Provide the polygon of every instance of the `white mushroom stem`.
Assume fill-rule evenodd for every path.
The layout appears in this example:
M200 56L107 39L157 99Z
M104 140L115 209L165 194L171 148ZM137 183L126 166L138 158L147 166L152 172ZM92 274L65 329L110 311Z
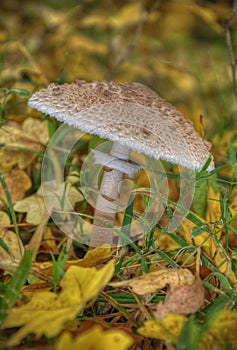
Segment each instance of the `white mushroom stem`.
M97 156L96 162L106 166L100 188L100 192L97 198L96 207L94 215L94 218L92 234L90 242L90 247L100 247L106 244L112 246L113 244L113 229L107 227L109 226L113 227L114 225L117 208L117 200L119 197L119 189L121 181L122 181L124 172L118 169L118 167L113 168L113 163L115 157L120 159L124 163L129 159L130 153L130 149L115 142L111 150L106 163L104 160L100 161ZM135 165L134 171L135 172L139 171L139 167ZM110 159L110 155L113 156ZM98 155L98 152L95 154ZM132 164L131 167L134 167ZM131 173L131 170L128 172Z

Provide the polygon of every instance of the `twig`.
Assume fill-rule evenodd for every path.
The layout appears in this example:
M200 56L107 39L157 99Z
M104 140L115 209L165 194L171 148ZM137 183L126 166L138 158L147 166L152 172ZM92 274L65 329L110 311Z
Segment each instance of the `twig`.
M233 18L235 15L237 11L237 0L233 0L232 8L230 12L228 17L225 20L224 24L225 32L225 36L226 44L229 56L231 71L232 75L234 92L236 98L237 100L237 82L236 63L236 59L235 57L233 45L230 30L230 28Z
M143 0L140 0L140 8L141 16L136 28L134 34L132 38L128 44L125 50L114 66L111 70L107 75L106 79L109 80L113 79L113 78L122 65L125 63L131 53L134 49L136 45L144 26L149 17L151 13L158 9L160 5L162 0L158 0L154 2L154 3L151 7L147 12L144 11Z

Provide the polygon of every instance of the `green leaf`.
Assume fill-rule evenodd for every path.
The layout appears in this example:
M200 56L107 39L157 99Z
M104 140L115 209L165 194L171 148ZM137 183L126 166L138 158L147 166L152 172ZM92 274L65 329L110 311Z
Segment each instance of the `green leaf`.
M237 159L236 157L236 153L230 140L227 141L228 148L229 158L231 167L233 172L235 172Z
M178 235L170 232L167 232L167 233L172 240L182 247L185 247L189 245L181 238L177 236Z
M2 238L1 236L0 238L0 247L2 247L9 255L10 253L10 251L7 245L3 239Z
M202 333L200 328L197 324L194 318L189 318L185 323L178 338L175 349L178 350L191 350L189 349L195 350L198 348L198 344L199 344Z
M216 272L212 272L212 275L218 278L222 285L224 289L224 290L229 291L227 290L232 290L233 288L229 281L228 281L227 277L225 277L222 273L215 271Z
M174 260L169 257L165 252L155 247L155 244L153 247L154 249L157 253L158 254L162 257L162 260L163 258L165 262L166 261L171 267L176 268L177 268L177 265Z
M200 182L198 182L200 183L196 186L193 200L193 204L195 213L201 217L205 217L207 205L207 194L206 196L207 190L207 181L205 180Z
M237 278L237 259L236 258L232 258L231 261L231 265L233 273L234 272L236 280Z
M134 195L133 193L132 193L129 197L128 206L127 206L125 211L123 220L121 228L121 235L119 238L119 245L121 245L122 246L127 244L127 240L123 239L126 237L128 237L130 236L130 232L131 224L133 216Z
M29 98L30 96L30 92L28 90L22 89L12 88L14 89L9 89L9 91L7 92L18 95L19 96Z
M64 267L67 261L68 257L69 256L65 253L64 249L62 249L59 255L57 261L54 256L50 251L52 259L52 270L53 284L53 288L55 292L56 290L56 288L60 279L64 274Z
M222 310L226 307L228 303L231 303L231 301L229 297L225 295L221 295L212 302L205 307L202 311L206 314L213 314Z
M19 265L16 270L10 282L7 286L3 296L0 300L0 321L2 322L6 318L8 309L14 306L14 305L17 300L21 290L25 283L29 272L31 267L32 262L33 252L29 250L26 250Z
M1 184L6 197L9 208L10 213L15 230L16 234L19 235L19 231L17 223L17 221L11 198L11 196L9 192L8 188L3 175L1 171L0 173L0 182Z

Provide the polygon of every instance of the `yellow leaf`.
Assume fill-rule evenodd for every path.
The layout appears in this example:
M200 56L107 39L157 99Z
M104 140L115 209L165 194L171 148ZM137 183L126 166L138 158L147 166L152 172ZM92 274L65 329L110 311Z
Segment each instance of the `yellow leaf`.
M216 13L216 11L214 11L203 6L200 6L196 4L192 3L193 4L189 5L190 12L193 13L198 16L217 32L220 34L224 33L223 32L223 28L218 22L218 17Z
M111 27L117 29L121 29L127 26L133 25L137 23L141 17L141 13L140 6L138 2L134 2L134 3L127 4L122 7L121 10L116 13L116 15L108 17L108 22Z
M52 202L54 204L53 208L57 210L65 210L70 209L70 206L74 206L76 202L82 201L83 197L80 192L70 185L62 182L58 184L54 181L50 182L52 181L43 183L43 184L36 193L17 202L14 206L14 210L20 212L27 212L26 218L26 222L37 225L41 222L43 216L46 208L45 205L45 199L51 206ZM62 208L60 201L61 201L64 195L64 191L66 193L65 200L65 206Z
M166 317L161 320L157 320L145 321L144 325L137 330L139 334L140 334L147 337L169 341L175 343L177 340L184 324L187 319L185 316L176 314L168 314Z
M198 350L202 350L203 349L208 350L215 349L220 350L237 349L237 336L236 338L237 330L237 312L232 310L222 310L213 321L210 326L201 339L200 346L199 344Z
M102 261L111 257L112 253L111 249L107 248L96 248L92 250L88 250L86 254L83 259L67 261L67 262L65 267L67 268L71 266L71 265L85 267L90 267L95 266Z
M161 270L149 273L133 279L120 282L109 283L110 285L115 287L128 286L132 287L135 293L142 295L154 292L158 289L164 288L165 286L169 285L171 291L179 287L186 285L191 285L195 278L193 274L187 269L181 269L177 270L173 269L174 270Z
M45 211L45 206L44 202L43 197L39 196L35 194L16 202L14 206L14 210L18 212L24 213L26 212L27 213L26 218L26 222L29 223L36 225L40 224L42 218Z
M67 300L67 298L72 299L78 298L79 294L83 305L89 300L95 297L99 292L109 281L112 278L114 270L114 263L112 260L102 268L103 269L98 270L94 267L90 268L84 268L75 266L71 266L67 271L61 283L61 285L65 292L60 294L60 301L63 299Z
M111 329L104 332L100 326L95 326L87 331L86 331L73 339L70 333L64 332L60 337L56 345L56 350L62 350L66 349L75 350L81 349L86 350L111 350L115 349L118 350L124 350L129 349L133 342L132 337L123 331L118 329Z
M83 258L83 259L72 260L68 260L65 265L64 269L66 270L70 268L70 266L90 267L97 266L101 263L107 259L111 257L112 253L111 249L105 248L96 248L92 250L89 250ZM52 276L52 263L50 262L40 262L42 263L35 262L33 265L34 269L36 269L40 272L50 276Z
M49 139L48 130L48 123L46 120L44 121L29 117L23 122L22 127L23 133L24 133L29 136L27 137L36 143L38 142L44 145L48 144Z
M64 327L66 322L74 320L77 314L82 311L86 303L97 295L106 285L112 277L114 270L114 262L111 261L98 271L94 268L83 268L75 266L70 267L65 274L61 282L62 290L58 295L52 292L41 292L34 294L29 303L20 307L11 310L4 324L5 328L14 327L22 327L9 339L9 345L17 345L26 336L33 333L38 337L44 336L49 337L56 336Z

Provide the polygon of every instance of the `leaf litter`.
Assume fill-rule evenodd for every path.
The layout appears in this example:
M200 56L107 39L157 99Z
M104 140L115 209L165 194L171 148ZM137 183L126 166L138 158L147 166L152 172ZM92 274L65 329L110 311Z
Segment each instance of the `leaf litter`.
M57 337L53 348L104 348L129 349L174 348L188 325L194 319L201 334L198 349L236 349L236 312L231 308L236 308L236 276L231 262L236 256L236 174L231 175L235 170L236 131L232 124L235 107L229 95L226 51L223 58L218 46L218 58L216 62L203 37L202 30L211 30L212 36L217 35L216 43L223 41L221 24L227 18L230 9L224 2L201 5L197 1L188 0L185 6L177 6L175 1L162 4L161 12L159 6L152 12L144 2L144 9L136 2L109 7L102 1L98 7L92 0L85 12L84 3L67 11L45 4L21 4L21 11L11 11L18 3L0 4L8 16L2 16L0 35L3 55L0 83L11 87L18 96L7 96L6 102L1 98L0 167L13 203L20 232L18 237L10 220L8 205L4 191L0 186L1 210L6 211L0 215L1 297L28 242L23 235L38 236L37 240L31 242L35 249L35 256L27 283L23 288L15 307L8 310L9 327L18 327L6 332L10 337L9 343L20 347L26 337L35 349L42 348L43 335ZM199 181L196 188L200 187L199 196L179 230L171 234L165 231L166 217L162 217L154 232L154 245L149 247L145 241L139 242L134 252L131 247L114 252L106 248L85 252L85 248L68 242L68 260L60 267L59 253L65 242L65 238L59 230L53 226L43 202L42 189L37 181L37 173L44 150L55 127L50 120L33 111L26 109L21 99L27 96L25 89L32 91L51 81L72 81L79 78L89 80L102 79L108 77L126 81L145 81L159 92L162 85L162 94L167 94L177 102L177 106L188 115L192 114L196 129L204 138L204 129L199 116L200 112L205 106L204 98L198 98L196 81L201 82L205 91L212 91L212 96L208 95L207 115L203 119L206 128L212 136L213 150L216 164L223 166L218 173L230 186L224 209L219 187L216 192L210 185L217 181L213 177ZM67 189L70 204L83 208L80 193L63 185L58 189L59 193ZM201 247L202 263L199 273L193 274L193 257L188 248ZM53 293L53 270L49 254L54 254L62 274ZM174 201L178 199L178 189L175 178L169 178L169 196ZM216 130L220 125L219 118L227 113L231 122L230 130ZM202 49L187 37L198 29L202 39ZM225 310L218 311L214 308L219 295L226 297ZM140 197L135 204L137 212L144 211L144 201ZM198 75L191 63L190 50L196 54L195 66L199 66ZM83 317L93 320L94 325L86 330L82 327L86 322ZM107 262L113 257L120 268L114 275L113 264ZM219 85L223 98L212 99ZM59 202L48 193L51 202L59 210ZM177 37L187 41L180 51ZM133 331L141 334L141 339L135 344ZM214 311L209 320L208 306L212 306ZM139 186L146 187L146 182L141 176ZM131 38L131 45L127 45L127 40ZM221 104L222 99L226 101L226 105ZM88 209L88 216L94 214ZM218 85L214 77L218 75ZM182 254L184 247L188 252ZM107 293L99 292L105 288ZM232 150L229 159L227 153ZM121 305L116 301L122 299ZM131 319L125 317L127 312ZM217 72L213 73L214 65Z

